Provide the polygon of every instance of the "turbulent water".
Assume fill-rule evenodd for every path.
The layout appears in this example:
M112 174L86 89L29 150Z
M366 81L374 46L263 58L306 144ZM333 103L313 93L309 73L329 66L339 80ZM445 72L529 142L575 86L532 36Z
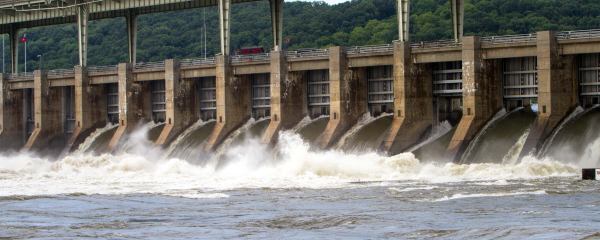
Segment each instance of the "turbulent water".
M347 153L363 153L376 151L383 140L385 132L389 129L393 121L393 114L383 114L377 117L372 117L369 113L365 113L358 121L346 134L344 134L336 145L335 148L343 151Z
M600 237L597 225L600 220L598 213L600 184L594 181L580 181L580 166L555 159L539 159L528 157L515 164L478 163L472 164L435 163L417 159L411 152L388 157L372 152L352 154L337 150L322 151L311 150L309 141L302 138L301 130L325 120L312 121L296 131L283 131L279 137L279 155L273 160L271 150L261 145L259 136L269 121L252 121L229 142L230 146L221 153L229 159L219 165L196 164L177 158L165 157L164 150L155 147L151 139L158 126L150 124L141 126L127 137L128 147L114 155L72 155L53 163L40 156L22 154L0 155L0 238L76 238L89 237L112 238L199 238L212 239L251 238L255 239L280 238L322 239L429 238L457 239L474 238L548 238L552 239ZM451 130L429 143L443 139Z
M443 160L444 154L448 147L456 130L456 127L453 127L446 121L439 124L434 129L430 137L425 141L409 150L407 152L412 152L415 156L423 162L440 162Z
M201 120L191 126L182 133L168 148L163 155L163 158L175 158L185 160L192 163L199 163L200 158L203 154L204 145L205 145L216 124L214 120L205 122Z

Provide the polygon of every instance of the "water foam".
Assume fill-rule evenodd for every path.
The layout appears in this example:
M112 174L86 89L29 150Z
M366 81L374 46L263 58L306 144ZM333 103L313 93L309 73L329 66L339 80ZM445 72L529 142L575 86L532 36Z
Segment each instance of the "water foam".
M357 133L365 126L381 118L394 115L391 113L383 113L380 115L376 117L372 117L370 113L365 113L364 115L360 117L356 124L348 131L343 135L333 148L338 150L342 148L346 142L350 139Z
M164 153L162 158L167 158L182 142L185 139L189 137L189 135L198 129L211 122L216 121L213 119L205 122L200 119L195 123L191 126L187 128L184 132L179 135L177 139L173 141Z
M230 147L231 143L250 128L257 123L263 121L271 119L269 118L261 118L258 120L253 119L255 118L250 118L245 124L237 129L226 138L223 142L216 150L209 160L207 164L213 167L216 167L218 163L221 156L228 151L230 151Z
M428 201L434 202L447 201L457 199L470 198L491 197L516 196L514 195L537 195L546 194L546 190L538 190L540 191L524 192L513 192L511 193L507 192L495 193L473 194L455 194L450 196L446 196L438 199L430 200Z
M118 124L113 125L112 123L108 123L105 127L97 129L88 137L86 138L84 142L80 144L77 150L73 151L72 155L80 155L86 152L96 140L99 136L106 132L111 130L116 127L118 127Z
M511 148L507 154L503 157L502 164L515 164L518 160L520 154L530 132L530 128L528 128Z

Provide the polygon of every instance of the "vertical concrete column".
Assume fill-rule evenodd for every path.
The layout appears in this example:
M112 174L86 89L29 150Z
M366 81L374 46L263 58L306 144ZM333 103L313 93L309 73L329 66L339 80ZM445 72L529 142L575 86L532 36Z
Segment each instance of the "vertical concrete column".
M68 141L63 153L66 153L78 147L95 129L103 127L106 123L106 102L107 100L104 85L91 85L87 73L87 67L80 67L78 66L74 68L75 84L75 112L76 122L75 129L71 137Z
M134 9L128 9L126 15L127 34L128 42L128 51L129 63L136 63L137 41L137 32L138 18L137 11Z
M250 81L242 81L242 78L234 77L229 55L220 55L216 57L216 88L217 116L215 128L208 139L204 149L204 153L209 153L216 149L230 133L246 122L250 118L251 110L251 106L250 102L251 96L251 85Z
M144 101L144 94L148 95L150 93L143 93L144 86L140 83L134 83L133 70L133 64L129 63L119 63L118 68L119 113L119 126L116 131L107 148L108 153L113 150L120 140L123 134L132 130L137 124L151 119L151 101Z
M270 80L271 102L271 121L267 130L260 141L264 144L274 144L277 140L279 131L285 129L290 129L300 121L306 114L306 108L304 102L306 98L304 78L293 78L289 75L284 51L271 52L271 67Z
M502 83L501 60L483 60L481 49L481 38L476 36L463 37L463 48L462 52L463 62L463 115L444 157L447 160L456 162L460 161L464 152L474 137L481 129L502 107Z
M577 84L576 55L559 55L556 33L552 31L537 32L537 62L538 84L538 116L531 128L530 132L521 152L521 158L531 153L535 154L550 134L564 117L577 107Z
M380 150L392 155L397 154L416 144L426 130L432 126L433 120L432 88L431 71L428 64L415 64L411 56L410 46L410 42L394 42L394 67L393 71L394 81L394 106L396 110L392 126L385 136L380 148Z
M15 23L11 24L10 25L9 39L10 45L11 61L11 65L12 73L17 73L18 69L18 58L19 52L18 54L19 36L19 24Z
M178 60L168 59L165 63L166 119L166 124L161 134L157 140L156 144L160 146L168 144L179 134L192 124L196 122L199 118L196 102L196 88L195 81L192 81L181 78L180 61Z
M78 30L78 35L79 57L79 66L87 66L87 58L88 32L89 10L89 5L81 5L76 7L77 22Z
M23 147L24 138L23 133L24 129L23 112L23 90L19 90L11 91L11 88L7 78L7 74L0 74L0 151L12 150L16 151Z
M65 146L66 141L63 129L62 108L62 88L50 88L50 84L47 78L47 70L34 70L34 113L35 127L33 132L26 144L24 148L25 151L34 150L38 153L43 156L55 157L59 155Z
M366 72L364 68L351 70L348 66L348 61L346 55L346 47L335 46L330 48L329 64L330 68L330 119L324 132L320 137L318 141L318 146L323 149L329 148L338 141L340 137L356 123L359 117L367 111L366 87L367 85Z

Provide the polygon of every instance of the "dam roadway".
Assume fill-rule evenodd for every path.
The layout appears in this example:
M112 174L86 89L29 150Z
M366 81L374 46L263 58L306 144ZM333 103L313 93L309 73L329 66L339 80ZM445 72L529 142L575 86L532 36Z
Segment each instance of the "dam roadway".
M376 116L385 113L394 113L393 122L379 149L390 154L397 154L419 143L430 129L442 121L450 120L459 125L445 153L445 159L458 161L469 143L499 109L509 110L538 103L539 112L521 154L536 150L562 120L578 106L587 107L597 104L600 93L598 77L600 44L600 29L568 32L543 31L534 34L488 37L469 36L459 41L453 40L422 42L399 41L377 46L337 47L286 52L281 51L252 55L219 55L214 58L190 59L145 63L123 63L113 66L90 67L78 66L73 69L53 70L37 70L32 73L2 74L1 81L0 142L3 149L24 149L55 156L62 152L74 149L97 128L102 128L108 121L120 125L109 146L109 152L137 123L152 121L166 123L156 144L166 146L188 127L201 119L205 121L214 119L216 123L203 149L207 153L214 151L228 135L252 118L270 118L271 122L261 140L262 144L275 144L279 131L291 128L307 116L329 115L330 119L325 130L318 140L318 147L328 149L366 113ZM310 86L319 88L316 94Z

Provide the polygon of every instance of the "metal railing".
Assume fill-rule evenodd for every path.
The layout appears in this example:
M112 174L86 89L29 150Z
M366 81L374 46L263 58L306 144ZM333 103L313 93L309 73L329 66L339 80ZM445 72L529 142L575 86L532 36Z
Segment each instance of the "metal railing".
M70 69L62 69L50 70L47 72L47 76L50 77L66 76L70 75L74 75L74 69L72 68Z
M569 31L557 32L556 35L557 40L578 39L579 39L600 38L600 29L593 29L589 30Z
M316 49L301 49L294 51L288 51L286 55L287 58L300 58L321 57L328 57L329 55L329 49L318 49L314 48Z
M165 61L159 61L157 62L144 62L136 63L133 68L134 70L149 69L156 69L165 68Z
M251 62L260 61L270 61L270 54L268 53L261 53L263 54L259 54L239 55L235 55L231 57L232 64L233 63Z
M16 73L8 74L8 78L9 80L24 79L33 79L34 77L34 73L32 72L22 72L20 73Z
M377 45L357 46L347 48L347 53L348 55L353 54L372 53L381 52L393 52L393 44L380 44L382 45Z
M115 72L119 71L118 70L118 65L111 65L107 66L103 66L89 67L88 69L88 73L93 73L91 74L98 73Z
M462 42L453 39L451 40L445 40L429 41L415 42L411 44L411 50L430 49L445 48L454 47L458 47L462 46Z
M511 43L519 43L532 42L536 42L537 40L537 36L536 32L531 34L525 34L513 35L499 36L483 37L481 40L481 44L484 45L504 44Z
M209 65L213 65L216 64L216 60L213 56L212 58L207 58L189 59L184 59L180 61L180 66L184 67L191 66Z

